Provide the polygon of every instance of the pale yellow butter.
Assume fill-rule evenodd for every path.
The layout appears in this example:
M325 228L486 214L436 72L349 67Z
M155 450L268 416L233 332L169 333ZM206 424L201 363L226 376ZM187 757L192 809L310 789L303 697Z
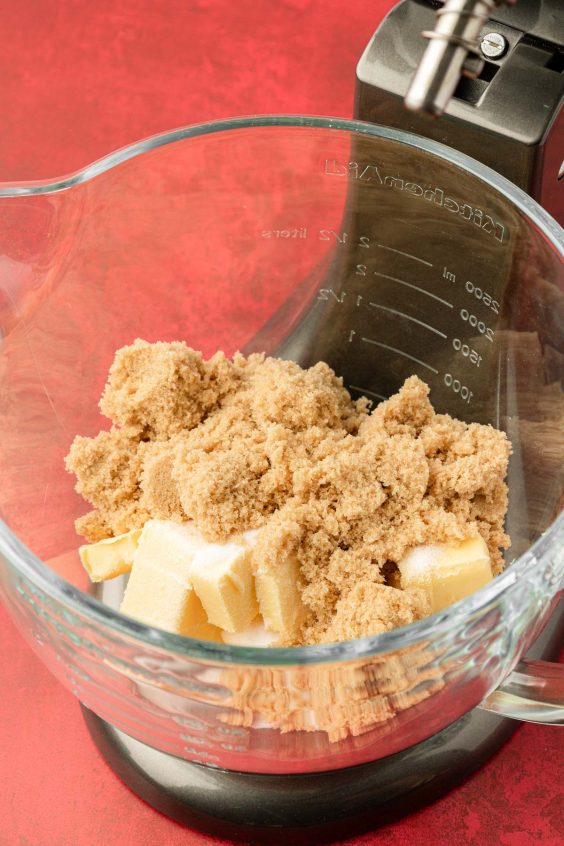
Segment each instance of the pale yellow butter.
M210 623L192 584L190 570L194 556L203 543L199 532L190 524L179 524L169 521L150 520L144 526L135 555L130 577L120 609L124 613L147 624L186 636L221 642L221 632Z
M210 622L227 632L238 632L248 627L257 615L258 610L251 566L251 551L244 541L221 544L205 543L193 558L190 573L193 586L206 612Z
M255 585L260 611L267 629L285 636L292 637L298 629L303 619L304 609L299 591L299 565L296 557L290 556L283 561L279 561L275 568L263 568L258 561L255 576Z
M403 589L416 588L423 590L427 593L434 613L472 593L492 580L493 576L487 545L481 537L473 537L461 542L441 545L427 545L414 548L398 565L401 578L401 585Z
M230 645L239 646L258 647L263 648L276 646L278 639L276 634L267 630L260 616L258 616L249 626L242 630L234 633L224 631L222 634L224 642Z
M91 544L81 546L78 551L82 563L92 582L98 582L116 577L129 572L131 569L141 533L140 528L126 533Z

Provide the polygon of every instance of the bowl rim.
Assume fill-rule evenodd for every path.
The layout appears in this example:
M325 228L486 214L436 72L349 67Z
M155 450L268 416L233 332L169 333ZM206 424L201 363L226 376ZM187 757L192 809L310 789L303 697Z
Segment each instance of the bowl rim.
M20 540L4 521L0 519L0 552L15 569L51 598L83 616L90 622L100 624L138 643L180 656L221 663L272 666L304 665L348 661L406 649L424 641L433 640L463 623L467 624L492 608L507 590L524 576L525 571L559 544L564 545L564 513L562 513L530 548L489 584L444 610L407 626L384 633L338 643L310 646L278 648L241 647L203 641L174 634L141 623L106 606L92 596L78 589L54 572ZM224 132L255 128L295 128L336 130L382 138L417 149L448 161L494 187L532 222L564 262L564 229L530 197L508 180L488 167L462 153L437 142L410 133L374 124L341 118L301 115L259 115L233 118L190 125L155 135L126 146L69 175L51 180L5 183L0 184L0 197L16 197L61 192L88 181L144 153L191 138Z

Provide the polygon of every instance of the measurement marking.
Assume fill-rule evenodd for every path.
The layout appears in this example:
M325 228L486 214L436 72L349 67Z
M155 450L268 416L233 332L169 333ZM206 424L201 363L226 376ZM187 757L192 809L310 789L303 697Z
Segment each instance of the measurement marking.
M453 304L431 293L424 289L400 279L382 273L374 270L373 274L382 277L398 283L418 291L440 302L448 307L453 308Z
M399 254L417 261L430 267L433 267L433 264L427 261L413 255L397 249L381 244L377 243L376 246Z
M389 398L380 394L366 389L361 387L350 384L349 388L360 392L360 393L369 395L384 401L385 401Z
M428 329L441 337L445 339L448 338L446 334L431 326L411 316L400 311L395 310L388 307L383 306L376 303L370 302L369 305L376 308L392 313L405 318L414 322Z
M438 370L425 362L410 355L403 351L393 347L377 341L363 337L360 339L364 342L378 346L386 349L396 353L409 359L425 367L430 370L436 374L438 374Z

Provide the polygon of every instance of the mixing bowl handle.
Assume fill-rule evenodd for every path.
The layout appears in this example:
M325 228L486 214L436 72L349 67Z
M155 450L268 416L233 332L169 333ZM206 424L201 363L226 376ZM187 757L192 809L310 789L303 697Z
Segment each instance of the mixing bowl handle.
M500 686L481 702L480 707L500 715L528 722L558 725L564 725L564 664L524 658L507 677Z

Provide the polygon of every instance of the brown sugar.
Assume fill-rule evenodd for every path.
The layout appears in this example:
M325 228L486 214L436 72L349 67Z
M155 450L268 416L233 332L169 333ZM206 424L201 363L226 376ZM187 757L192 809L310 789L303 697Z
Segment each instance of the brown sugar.
M100 410L117 425L126 427L144 437L160 439L196 426L208 411L216 405L221 392L221 386L213 367L206 367L201 355L180 342L168 343L159 342L151 344L138 339L133 345L121 349L117 352L109 374L108 383L100 401Z
M333 619L324 633L324 641L329 642L342 641L361 637L367 632L378 634L412 623L430 613L429 601L424 591L414 590L399 590L393 587L364 580L358 582L347 592L342 594L336 604Z
M301 629L288 637L289 644L321 643L380 632L415 621L430 612L422 595L398 588L396 565L410 549L420 544L449 542L480 534L488 545L494 572L502 570L502 551L510 542L502 527L508 502L505 475L511 446L503 433L489 426L470 424L433 412L427 386L415 376L408 379L399 392L370 413L368 399L353 401L334 372L323 362L305 371L294 363L258 355L226 357L219 352L208 361L181 342L149 344L140 340L118 351L99 407L114 425L94 438L76 437L67 459L67 469L77 475L77 490L95 509L77 521L77 530L93 542L141 526L149 519L193 520L208 541L221 541L248 529L261 529L254 555L262 568L276 568L290 549L299 561L300 589L306 612Z

